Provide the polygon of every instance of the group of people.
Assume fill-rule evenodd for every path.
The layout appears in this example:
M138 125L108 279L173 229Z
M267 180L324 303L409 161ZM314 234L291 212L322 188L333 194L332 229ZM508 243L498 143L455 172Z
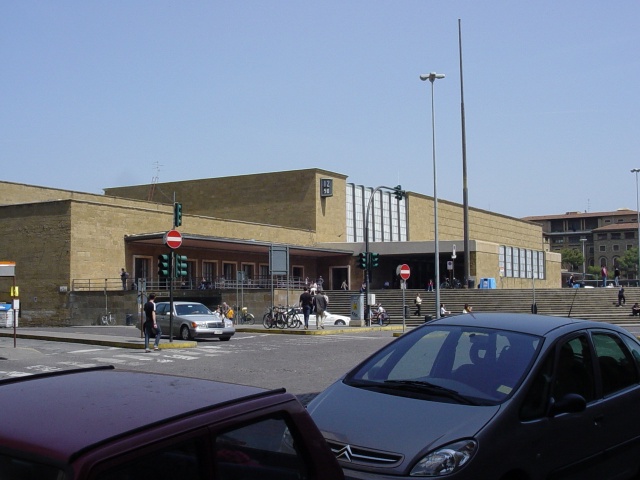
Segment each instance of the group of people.
M607 269L606 265L601 266L602 287L607 287L608 270ZM619 286L620 271L618 266L616 265L614 268L614 282L615 288Z
M304 328L309 329L309 318L311 313L315 310L316 320L316 329L324 329L324 325L323 323L329 301L328 296L321 290L313 290L306 286L305 286L299 300L299 306L302 308L304 321ZM323 279L321 276L319 280Z
M310 281L309 277L306 277L305 282L305 288L309 289L310 294L314 295L318 292L322 292L323 288L324 280L322 276L320 276L314 281ZM346 282L346 280L343 284L343 286Z
M419 293L417 293L414 302L415 308L414 315L421 316L422 299ZM452 313L448 310L447 310L444 303L440 303L440 316L446 316ZM462 313L471 313L473 309L468 303L465 303Z

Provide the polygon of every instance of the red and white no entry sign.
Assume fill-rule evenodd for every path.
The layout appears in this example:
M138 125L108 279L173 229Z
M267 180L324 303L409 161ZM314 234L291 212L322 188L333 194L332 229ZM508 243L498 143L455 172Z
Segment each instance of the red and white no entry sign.
M405 280L409 279L410 275L410 269L408 265L406 264L402 264L400 268L400 277L404 280Z
M165 245L172 249L176 249L180 247L182 243L182 237L180 233L176 230L171 230L164 235L164 241Z

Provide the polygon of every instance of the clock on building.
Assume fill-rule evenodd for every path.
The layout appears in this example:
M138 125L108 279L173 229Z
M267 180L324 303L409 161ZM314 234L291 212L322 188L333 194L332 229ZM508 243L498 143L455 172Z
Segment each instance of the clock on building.
M320 186L320 196L323 197L329 197L333 196L333 179L321 179Z

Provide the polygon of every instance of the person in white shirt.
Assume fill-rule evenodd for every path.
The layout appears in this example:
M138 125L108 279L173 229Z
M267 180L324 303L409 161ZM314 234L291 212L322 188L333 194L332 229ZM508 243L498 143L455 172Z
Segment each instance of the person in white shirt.
M441 317L443 317L449 315L450 315L451 312L447 310L446 309L444 303L441 303L440 306L440 313Z

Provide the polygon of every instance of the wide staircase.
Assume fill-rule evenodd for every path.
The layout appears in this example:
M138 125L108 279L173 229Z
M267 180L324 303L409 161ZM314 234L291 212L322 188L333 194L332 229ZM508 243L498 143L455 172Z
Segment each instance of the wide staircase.
M572 289L568 288L546 289L450 289L440 290L440 300L452 314L461 313L466 303L473 307L473 312L496 312L531 313L533 302L537 307L537 313L541 315L566 316L620 324L631 323L640 323L640 317L631 316L631 307L636 301L640 302L640 287L625 287L626 304L617 308L618 288L590 288ZM405 300L408 310L406 325L415 326L425 322L425 315L436 316L435 293L422 290L410 290L405 290ZM392 324L402 324L403 290L374 290L376 303L381 303L391 317ZM350 315L352 297L359 294L354 291L326 291L331 301L328 310L335 314ZM414 300L418 292L422 299L421 316L415 316Z

